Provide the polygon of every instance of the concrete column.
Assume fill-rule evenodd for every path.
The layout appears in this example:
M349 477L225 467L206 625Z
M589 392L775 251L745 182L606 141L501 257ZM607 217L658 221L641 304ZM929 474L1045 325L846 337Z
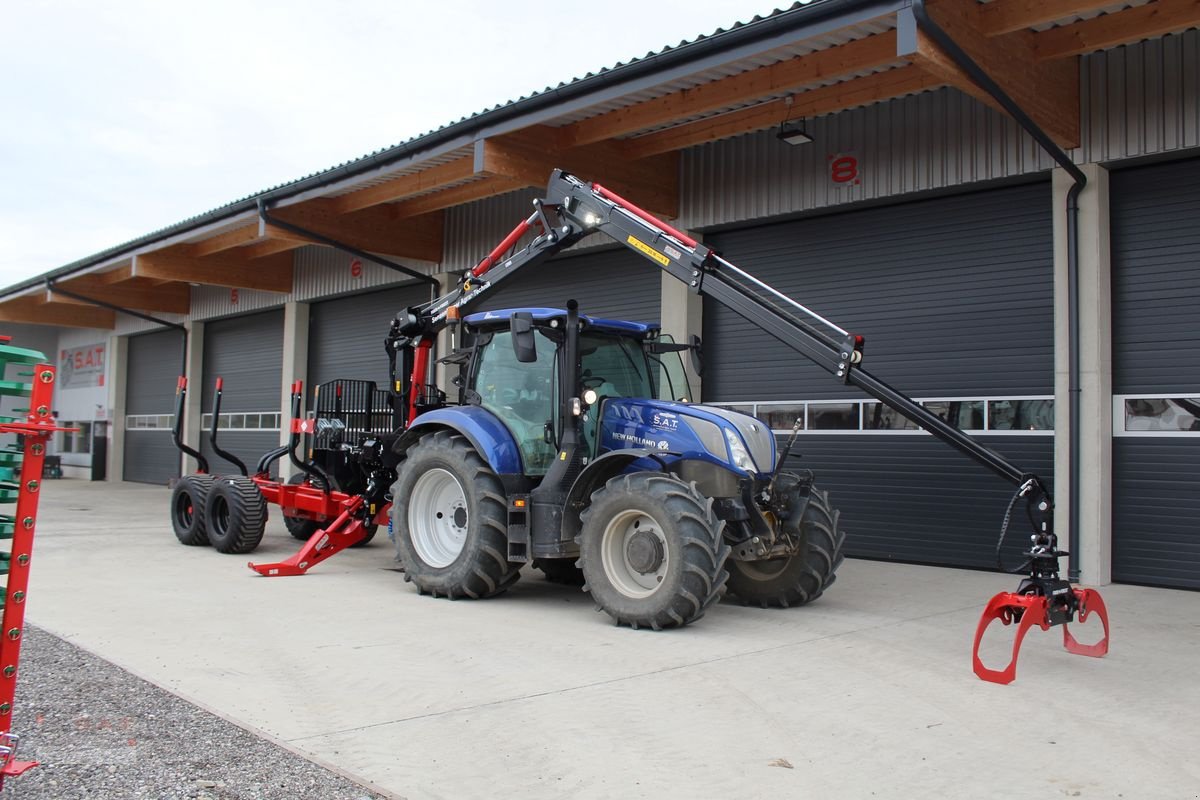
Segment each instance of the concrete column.
M312 387L307 385L307 373L310 307L308 303L289 301L284 306L282 381L280 403L281 417L280 444L286 444L290 438L292 413L291 402L291 386L294 380L304 381L304 399L301 406L301 416L305 414L307 397L312 396ZM280 476L284 480L292 476L296 469L286 457L277 462Z
M202 429L202 399L204 391L203 380L204 346L204 322L191 321L184 323L188 330L186 360L186 365L188 384L188 393L184 410L183 441L201 453ZM186 475L198 469L198 465L192 457L181 454L182 462L182 474Z
M1112 539L1111 489L1112 485L1112 333L1109 225L1109 183L1107 170L1093 163L1082 167L1089 183L1079 198L1079 285L1080 417L1077 422L1080 432L1079 552L1077 556L1082 584L1103 585L1111 582ZM1067 228L1066 197L1074 181L1060 168L1053 171L1055 337L1055 520L1061 546L1066 550L1069 527L1069 474L1070 432L1067 420L1070 406L1069 381L1069 345L1067 271Z
M108 367L107 404L109 438L106 477L108 481L123 481L124 448L125 442L126 393L128 354L128 337L114 335L109 337L107 348Z
M435 347L434 358L440 358L450 354L456 345L461 344L461 327L454 335L455 341L451 341L451 329L447 327L439 332ZM438 297L444 296L456 286L459 276L453 273L439 272L432 275L438 282ZM454 395L450 390L448 370L446 364L437 364L435 368L435 379L437 386L454 399Z
M689 343L691 335L702 336L703 316L703 302L701 297L686 284L664 271L661 274L661 306L660 319L663 333L671 335L677 343ZM684 366L692 391L691 402L700 402L702 398L702 378L694 372L689 355L682 353ZM700 239L699 235L691 234L695 238Z

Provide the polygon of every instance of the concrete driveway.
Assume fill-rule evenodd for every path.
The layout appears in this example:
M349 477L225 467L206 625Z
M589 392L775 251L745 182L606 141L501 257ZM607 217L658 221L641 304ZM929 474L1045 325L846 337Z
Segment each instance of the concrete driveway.
M482 602L424 598L397 572L384 534L369 547L340 554L303 577L262 578L245 568L246 558L178 545L167 522L167 489L140 485L47 481L28 600L30 621L180 695L381 790L406 798L812 797L1187 798L1199 797L1200 594L1126 586L1103 589L1113 619L1112 654L1101 660L1067 655L1058 632L1028 634L1016 684L1005 687L980 682L969 669L970 645L978 615L993 592L1015 588L1015 578L985 573L848 560L827 595L808 608L765 611L721 603L693 627L665 633L614 628L578 589L553 585L528 572L506 596ZM256 561L279 560L298 545L273 516ZM987 651L1001 658L1003 641Z

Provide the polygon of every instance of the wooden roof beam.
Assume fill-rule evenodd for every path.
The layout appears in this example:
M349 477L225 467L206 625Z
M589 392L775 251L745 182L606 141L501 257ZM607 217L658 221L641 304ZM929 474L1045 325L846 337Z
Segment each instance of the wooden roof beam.
M1097 17L1070 25L1053 28L1033 35L1033 52L1036 58L1043 61L1067 58L1200 26L1200 0L1156 0L1148 4Z
M87 297L120 306L144 311L187 314L190 310L190 287L185 283L174 282L155 285L148 280L135 278L121 285L106 284L90 276L82 276L74 280L57 282L56 288L71 291ZM77 300L52 289L46 289L43 302L68 303L88 305L85 301Z
M561 147L575 147L626 135L704 113L716 111L751 100L798 90L806 85L863 70L881 67L897 60L895 30L883 33L793 58L615 110L559 128Z
M110 310L93 306L86 306L57 302L41 302L41 296L26 295L12 299L0 304L0 322L11 322L85 328L114 329L116 314Z
M420 197L391 204L395 217L403 219L421 216L436 211L504 194L531 185L524 180L492 176L485 176L481 179ZM546 183L549 176L548 172L541 183Z
M974 0L928 0L929 14L963 50L1060 146L1068 149L1078 146L1080 137L1079 71L1077 61L1065 60L1052 63L1038 63L1035 57L1033 33L1025 31L989 38L982 32L981 5ZM917 28L914 38L901 37L900 54L911 57L913 63L947 83L993 107L1000 108L994 98L972 80L934 41ZM913 14L907 8L901 14Z
M982 7L979 14L981 30L986 36L992 37L1026 29L1065 18L1089 12L1112 4L1112 0L993 0Z
M944 81L913 66L894 69L796 94L789 110L785 98L717 116L711 117L619 143L626 156L636 159L681 149L746 133L778 126L787 113L794 118L825 115L944 85Z
M358 211L387 202L392 202L432 191L470 179L474 174L471 157L463 157L416 173L400 176L375 186L363 189L332 199L331 207L335 213L342 214Z
M251 222L248 227L244 227L209 238L191 245L193 255L203 257L256 242L260 239L259 226Z
M251 260L227 254L214 255L204 258L196 257L186 244L175 248L134 255L133 272L134 276L199 284L262 290L285 293L291 292L293 284L293 259L290 252Z
M338 212L336 200L323 198L271 210L272 216L362 250L438 263L443 256L444 214L440 211L424 214L418 219L406 219L391 205L376 206L346 214ZM283 239L295 239L296 234L276 228L272 236ZM301 234L300 239L307 241Z
M556 133L553 129L537 128L475 142L475 168L478 173L520 181L529 186L544 186L554 168L562 168L586 178L602 179L605 185L658 215L668 218L678 217L679 197L678 154L660 154L632 163L617 142L602 142L580 148L564 149L555 147Z

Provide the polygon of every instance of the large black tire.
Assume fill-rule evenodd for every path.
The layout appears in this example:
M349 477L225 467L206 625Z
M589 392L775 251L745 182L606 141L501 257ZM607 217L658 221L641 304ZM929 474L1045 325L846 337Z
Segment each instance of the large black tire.
M221 478L214 485L208 496L205 513L210 542L217 551L228 554L244 554L254 551L262 539L267 519L267 505L257 486L248 478L238 476Z
M836 580L836 571L844 559L842 550L846 535L839 527L840 512L832 507L827 492L818 490L814 487L802 516L796 521L790 521L803 543L800 553L788 558L749 562L730 559L728 589L730 594L745 604L766 607L786 607L804 605L817 599Z
M585 590L619 624L657 629L681 627L699 619L722 594L727 575L724 566L730 548L721 540L725 523L714 514L712 500L702 495L695 485L658 472L643 472L616 476L592 495L590 506L582 513L580 564L586 581Z
M502 593L519 578L520 564L507 561L507 501L500 479L465 438L450 431L438 431L424 436L409 450L392 488L392 518L398 559L404 564L406 581L414 582L420 592L453 599L490 597Z
M209 542L205 517L205 508L208 495L215 480L215 476L207 474L195 474L181 477L176 483L172 491L170 502L170 518L175 535L182 544L189 546L209 546Z
M324 523L320 521L284 514L284 526L294 538L306 542ZM373 522L365 526L365 536L350 547L357 548L367 545L374 538L379 526ZM301 485L310 479L305 473L300 473L289 478L288 483L292 485ZM319 478L311 481L314 486L321 487L323 483Z
M554 559L534 559L532 565L543 572L546 580L550 582L570 586L583 586L585 582L581 568L577 564L577 558L556 558Z

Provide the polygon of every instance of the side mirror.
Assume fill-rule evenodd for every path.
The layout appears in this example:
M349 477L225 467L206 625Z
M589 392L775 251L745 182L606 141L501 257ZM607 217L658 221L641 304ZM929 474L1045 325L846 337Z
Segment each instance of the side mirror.
M690 338L690 358L692 369L697 376L703 376L703 362L702 343L701 338L697 335L693 334Z
M519 363L533 363L537 361L536 343L533 325L533 318L531 312L514 312L511 317L510 326L515 356Z

